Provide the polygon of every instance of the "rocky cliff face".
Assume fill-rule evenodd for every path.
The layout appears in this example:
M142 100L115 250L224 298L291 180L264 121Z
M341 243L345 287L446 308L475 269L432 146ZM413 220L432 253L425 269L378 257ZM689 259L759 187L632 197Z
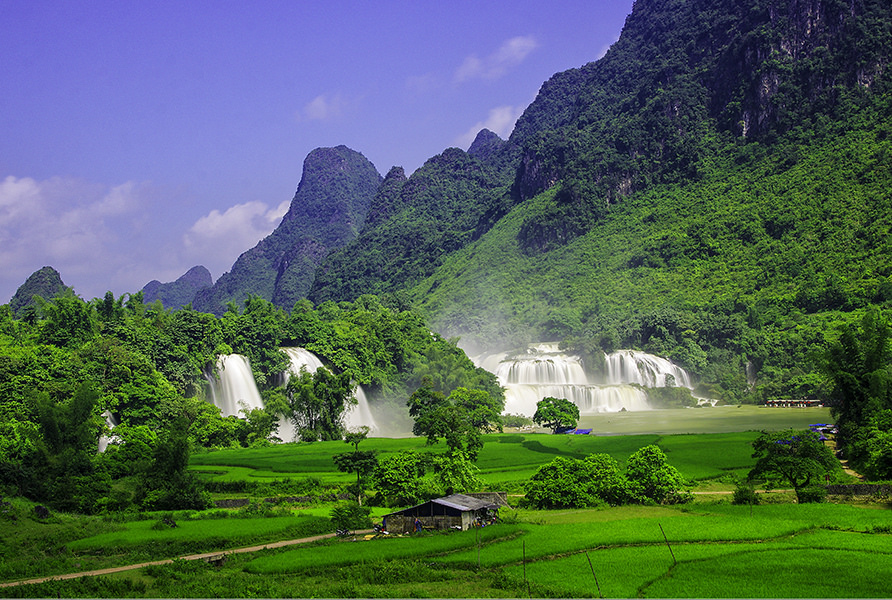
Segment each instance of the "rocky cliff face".
M892 53L892 4L870 0L755 0L747 2L716 2L712 0L637 0L618 41L601 60L551 77L519 120L510 140L523 148L513 192L522 201L560 183L562 187L553 212L525 225L522 244L536 252L589 230L612 204L653 184L697 180L705 157L718 153L729 141L770 143L780 134L821 119L836 120L846 103L868 91L887 69ZM552 221L561 231L546 231Z
M162 283L156 280L151 281L143 287L143 301L147 304L160 300L165 308L172 309L177 309L192 302L198 291L213 286L213 280L209 271L203 266L194 266L174 282Z
M196 310L221 314L230 300L240 304L250 295L257 295L289 309L296 301L305 297L313 280L315 270L323 258L334 249L344 245L356 237L365 220L371 201L381 182L381 177L372 163L359 153L344 146L320 148L310 153L304 161L302 177L288 212L274 232L238 258L231 271L221 276L214 286L201 291L196 295L193 305Z

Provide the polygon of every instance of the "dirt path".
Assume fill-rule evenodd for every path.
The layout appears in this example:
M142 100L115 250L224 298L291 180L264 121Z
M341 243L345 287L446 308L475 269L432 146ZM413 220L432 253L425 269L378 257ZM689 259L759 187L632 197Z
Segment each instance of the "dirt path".
M299 539L285 540L247 547L238 548L205 553L181 556L176 559L167 559L81 572L55 575L16 581L0 583L0 587L8 587L27 584L41 583L52 580L59 580L74 579L87 576L106 575L156 565L168 564L176 560L215 560L230 554L237 554L261 551L265 549L277 548L317 541L336 536L332 533L318 535ZM354 532L358 535L373 533L371 529Z

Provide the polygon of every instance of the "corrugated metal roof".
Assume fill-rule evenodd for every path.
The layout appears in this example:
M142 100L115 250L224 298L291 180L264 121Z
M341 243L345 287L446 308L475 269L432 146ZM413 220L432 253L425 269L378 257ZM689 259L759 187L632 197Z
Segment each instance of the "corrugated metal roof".
M482 509L491 505L493 503L462 494L454 494L449 496L431 500L431 502L464 511L469 511Z
M438 504L461 511L472 511L490 507L498 508L498 505L486 500L483 500L462 494L455 494L444 497L430 500L427 502L403 509L384 516L397 515L405 513L410 513L416 509L429 503Z

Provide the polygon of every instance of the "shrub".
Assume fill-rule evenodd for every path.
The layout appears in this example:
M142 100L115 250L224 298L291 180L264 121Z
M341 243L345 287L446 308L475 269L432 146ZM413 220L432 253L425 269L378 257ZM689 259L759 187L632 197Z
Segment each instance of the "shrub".
M671 466L662 450L655 445L649 445L640 449L631 456L628 462L627 475L633 491L641 501L647 499L657 503L673 504L687 502L692 499L691 494L683 489L685 482L681 475L675 467Z
M732 504L739 505L751 505L760 503L760 499L753 486L748 484L740 483L733 492Z
M827 491L824 486L817 485L813 485L797 489L796 492L797 500L799 504L812 503L818 503L826 501Z
M334 506L331 511L330 516L332 524L336 530L352 531L358 529L367 529L372 527L372 522L370 516L371 508L361 506L357 503L353 502L343 502Z

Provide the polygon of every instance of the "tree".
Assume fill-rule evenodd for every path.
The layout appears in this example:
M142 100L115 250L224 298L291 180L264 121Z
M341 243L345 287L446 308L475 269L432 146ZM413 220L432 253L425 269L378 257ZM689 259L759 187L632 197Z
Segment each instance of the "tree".
M792 487L795 491L798 499L802 501L804 491L811 485L819 482L822 477L840 468L831 450L820 441L818 434L809 430L796 431L792 430L764 432L752 443L754 449L753 458L757 459L756 464L748 476L748 480L763 479L768 482L780 481Z
M195 474L187 469L190 454L188 434L190 423L186 416L178 416L171 422L166 430L162 432L154 449L152 461L147 470L142 474L137 488L136 501L146 510L206 509L211 505L210 495Z
M358 529L367 529L372 527L372 522L370 516L370 508L364 507L356 503L348 502L342 502L335 505L330 512L330 517L332 524L337 531L354 531Z
M465 451L457 450L434 457L434 466L437 479L445 495L468 492L479 488L483 484L478 475L479 469L472 463Z
M343 418L348 404L355 404L357 400L353 397L354 387L348 373L334 374L325 367L321 367L311 374L304 370L297 376L291 376L285 390L288 407L288 414L301 440L308 441L341 439L344 431Z
M367 451L359 451L358 446L368 436L369 428L363 425L356 431L349 431L345 433L345 442L354 446L354 451L334 455L333 459L339 471L356 473L356 488L357 504L362 505L362 499L365 487L364 483L378 465L377 451L373 450Z
M550 428L555 434L560 428L575 427L580 417L580 414L578 406L566 399L560 399L552 397L546 397L537 403L537 408L533 417L533 421L543 427Z
M604 502L597 494L592 485L595 475L592 465L575 458L559 456L550 462L540 467L524 487L525 496L524 503L528 506L540 509L584 508L598 505Z
M831 410L838 428L837 446L845 452L850 460L860 468L865 468L870 461L876 464L875 449L884 445L871 440L892 430L881 425L886 421L877 418L884 410L892 410L892 332L889 325L878 310L872 309L865 314L859 327L851 324L844 328L838 340L826 349L823 364L824 372L834 385L830 396ZM877 473L880 477L892 476L892 470L882 470Z
M632 493L640 500L648 499L654 502L662 504L672 504L690 501L691 495L684 491L684 480L676 468L670 465L663 451L655 445L649 445L638 450L629 458L626 475L629 481Z
M426 458L412 452L402 451L380 457L378 465L374 472L375 485L378 492L380 503L385 506L399 506L417 503L425 494L422 479L427 469L427 463Z
M410 415L414 418L413 434L427 437L427 443L432 445L443 439L451 453L459 451L466 453L470 460L475 461L483 444L481 436L482 432L494 430L501 431L501 421L498 414L503 406L485 391L458 387L446 398L440 393L426 385L415 391L408 402Z

